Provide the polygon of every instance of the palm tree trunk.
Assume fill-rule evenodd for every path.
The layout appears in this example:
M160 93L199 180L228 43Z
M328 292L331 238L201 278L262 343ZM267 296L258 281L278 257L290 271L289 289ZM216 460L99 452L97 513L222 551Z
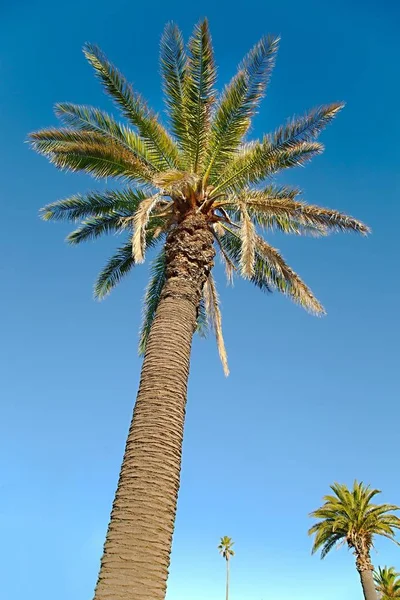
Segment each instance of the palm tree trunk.
M229 558L227 558L226 563L227 567L226 578L226 600L229 600L229 579L230 575L229 568Z
M376 591L375 584L373 578L373 567L369 555L364 556L357 556L356 561L357 570L358 570L365 600L378 600L378 596Z
M166 281L149 337L143 364L140 383L108 529L94 600L163 600L165 596L180 477L182 443L191 347L202 289L213 264L214 255L213 238L201 213L187 216L169 235L166 244Z

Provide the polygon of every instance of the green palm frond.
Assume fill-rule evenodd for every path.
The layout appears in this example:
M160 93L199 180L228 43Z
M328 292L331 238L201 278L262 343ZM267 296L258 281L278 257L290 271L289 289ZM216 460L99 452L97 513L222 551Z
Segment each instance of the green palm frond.
M278 148L286 147L290 147L298 142L303 142L314 141L325 127L334 119L340 110L344 107L344 103L332 103L327 105L323 105L315 108L302 117L295 117L289 120L285 125L280 127L272 134L268 136L271 146Z
M132 255L132 242L130 237L127 242L117 250L117 251L108 261L97 277L94 287L94 297L100 301L109 294L118 284L124 276L126 276L135 265L135 261ZM155 229L153 228L147 231L146 238L146 247L153 247L162 239L155 235Z
M145 352L148 338L150 331L161 296L161 293L166 280L166 266L164 248L153 261L152 260L150 279L145 295L143 309L143 315L141 329L139 339L139 354L143 355Z
M117 251L107 262L96 280L94 287L94 297L100 300L107 296L112 290L121 280L125 276L126 276L135 265L131 249L131 242L130 240L117 250Z
M87 218L83 221L81 226L69 234L66 239L70 244L75 245L87 241L95 239L100 236L105 234L122 232L126 227L121 220L121 214L112 212L112 213L100 216Z
M254 185L260 182L284 169L301 166L323 151L323 145L317 142L306 142L300 141L290 146L279 147L272 145L269 139L264 139L264 141L247 144L236 154L234 158L222 172L214 184L213 196L225 190L235 192L250 184Z
M183 98L184 102L183 113L187 126L187 133L184 148L189 170L197 173L202 164L204 155L206 151L209 132L212 107L215 99L214 87L216 79L216 71L210 34L207 19L196 25L189 43L189 54L185 74Z
M158 164L159 168L164 170L179 167L180 162L178 148L168 133L140 96L134 92L131 86L115 66L111 64L99 48L94 45L86 44L84 48L84 53L88 61L94 69L96 74L115 103L122 110L122 114L137 128L140 135L145 142L153 163Z
M232 196L231 200L227 199L219 202L216 206L222 207L230 213L233 209L238 215L240 211L237 206L237 202L244 204L248 213L257 225L269 229L277 228L287 233L323 235L333 231L351 231L365 235L371 231L366 225L350 216L331 209L324 208L295 200L298 190L289 190L285 185L281 188L271 185L264 190L244 190L238 197Z
M125 190L109 190L102 192L95 191L90 192L85 195L78 194L68 198L51 203L42 208L40 212L42 218L47 221L52 220L60 221L63 220L76 221L90 217L96 217L110 214L111 213L118 214L122 217L127 217L135 213L139 204L146 196L141 190L133 190L128 188Z
M150 174L159 170L157 164L153 164L151 154L149 153L143 140L138 134L128 127L117 122L114 118L104 111L89 106L77 105L69 103L57 103L55 106L55 114L64 124L79 131L91 131L113 141L134 154L135 158L143 162L143 166L148 170Z
M101 134L90 131L80 131L64 128L49 128L28 134L31 147L37 152L45 156L58 151L65 151L69 150L80 149L82 145L99 145L107 146L108 142Z
M152 175L141 159L137 158L132 152L113 140L105 140L101 134L91 131L78 131L66 129L47 129L37 132L31 133L29 137L31 145L37 152L46 156L59 169L69 171L84 171L98 178L114 177L144 183L151 182Z
M160 58L163 81L163 88L172 131L177 139L180 146L183 149L187 148L188 140L188 125L185 106L185 78L187 66L187 58L182 35L178 27L173 23L168 23L165 29L161 41L161 47Z
M255 241L254 264L254 273L248 278L261 289L268 291L275 288L289 297L308 311L315 314L324 314L324 310L322 306L314 296L311 291L301 279L286 263L278 251L264 241L260 236L256 235ZM223 225L226 232L224 236L219 238L221 244L226 251L228 255L235 264L240 263L242 251L242 241L239 232L235 231L230 227Z
M241 64L237 74L225 89L219 102L212 125L212 130L207 160L205 179L215 180L215 174L219 173L237 150L250 126L251 120L264 93L266 86L275 63L275 58L280 38L263 37L252 49Z
M196 330L199 335L204 338L207 337L208 332L209 328L209 321L204 300L204 296L202 296L198 309L197 320L197 325Z

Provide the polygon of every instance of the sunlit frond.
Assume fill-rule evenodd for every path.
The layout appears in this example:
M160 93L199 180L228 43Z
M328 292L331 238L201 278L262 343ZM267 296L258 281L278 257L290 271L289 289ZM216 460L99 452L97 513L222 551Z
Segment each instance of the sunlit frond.
M183 112L187 126L187 134L184 139L185 147L185 154L189 169L197 173L201 167L206 149L210 126L211 111L215 98L214 86L216 79L216 71L210 34L207 19L197 24L189 43L189 52L184 82L184 108Z
M254 224L250 218L245 205L240 204L240 233L241 245L240 266L240 270L243 277L250 278L254 275L255 265L256 235Z
M158 194L141 201L133 218L132 252L134 258L136 263L141 263L144 261L144 257L146 246L146 229L151 213L162 200L162 196Z
M395 530L400 528L400 518L395 515L393 511L400 510L399 506L386 504L378 505L371 503L372 499L380 492L355 481L352 489L337 483L331 485L332 495L327 495L323 498L324 504L309 515L318 521L309 530L309 535L314 535L313 553L321 550L322 559L338 541L342 540L358 554L368 553L373 545L373 539L375 535L381 535L394 541Z
M219 299L214 280L211 274L210 274L204 286L203 293L206 311L210 324L214 330L216 338L218 351L223 368L225 376L229 376L229 370L225 345L222 330L222 318L219 303Z
M146 143L147 148L152 157L152 162L157 163L160 169L175 168L179 166L179 154L178 149L172 139L140 96L134 92L131 86L115 66L111 64L98 47L87 43L84 48L84 54L109 94L127 119L137 128L140 135Z
M121 214L116 212L112 212L109 214L88 218L83 221L81 226L72 232L67 237L67 241L71 244L75 245L85 241L93 240L102 235L112 233L121 233L125 228L121 221Z
M137 133L128 127L119 123L109 114L99 109L88 106L77 105L69 103L59 103L55 105L55 114L64 124L71 128L74 128L80 131L90 131L98 134L107 140L111 140L120 145L127 150L132 152L136 158L142 162L144 167L149 171L149 174L158 170L157 164L153 164L151 154L149 153L143 140Z
M128 188L125 190L109 190L102 192L96 191L90 192L85 195L78 194L49 204L44 207L40 210L41 217L45 220L65 220L76 221L90 217L96 217L112 213L116 214L120 217L127 217L134 214L139 204L146 196L141 190L133 190Z
M287 233L323 235L333 231L352 231L366 235L370 231L368 227L358 220L335 210L320 207L295 200L298 190L290 190L285 187L281 188L271 185L264 190L245 190L237 196L232 195L232 199L223 200L217 203L216 207L222 207L228 210L236 210L239 215L241 203L245 205L249 215L257 225L270 229L276 227Z
M160 57L163 80L163 87L172 130L176 137L182 149L187 148L188 138L188 125L185 104L185 77L187 66L187 58L182 35L178 27L173 23L168 23L164 31L161 41L161 48Z
M323 145L317 142L306 142L300 141L289 146L276 147L266 138L262 143L257 142L246 144L221 173L214 183L214 195L224 190L237 191L250 184L254 185L260 182L284 169L301 166L323 151Z
M225 89L220 99L212 125L212 130L206 166L205 179L215 180L215 174L219 174L223 168L237 150L250 126L251 120L263 95L275 62L275 58L278 47L279 38L264 37L258 42L241 63L237 74Z

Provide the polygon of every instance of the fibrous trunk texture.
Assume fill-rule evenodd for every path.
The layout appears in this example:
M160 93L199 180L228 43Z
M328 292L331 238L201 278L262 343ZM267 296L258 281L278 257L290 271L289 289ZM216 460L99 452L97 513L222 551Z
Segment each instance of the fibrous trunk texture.
M359 573L364 596L365 600L378 600L378 596L376 590L373 578L373 567L369 556L360 556L362 555L356 557L356 566Z
M202 289L212 267L214 256L213 239L202 214L190 214L169 234L166 244L167 278L149 337L143 364L140 383L108 529L94 600L164 600L165 594L180 478L181 456L191 346Z

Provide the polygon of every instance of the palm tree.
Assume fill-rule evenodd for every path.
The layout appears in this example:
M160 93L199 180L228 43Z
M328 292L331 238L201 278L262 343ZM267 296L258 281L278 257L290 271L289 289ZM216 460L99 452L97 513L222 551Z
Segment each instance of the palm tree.
M336 483L330 486L334 494L324 496L324 504L309 516L320 520L309 529L309 535L315 534L312 552L321 549L321 558L324 558L335 545L346 544L353 552L356 558L356 567L359 573L365 600L377 600L373 576L373 568L370 556L370 551L373 547L374 535L380 535L394 541L395 529L400 529L400 519L390 511L400 510L399 506L386 504L377 505L370 502L380 491L355 481L351 491L346 485Z
M281 170L303 164L324 150L316 137L344 106L338 103L321 106L264 136L261 141L246 141L252 118L266 89L275 60L279 39L266 37L256 44L240 65L238 73L219 95L216 91L216 70L207 20L197 25L186 50L178 27L168 24L161 41L161 65L164 93L169 116L170 134L123 76L96 46L86 45L83 52L106 90L126 120L123 124L101 109L67 103L56 104L55 112L63 127L45 129L29 135L33 148L62 170L88 173L97 178L113 178L125 186L105 191L92 191L55 202L42 209L43 219L81 221L81 225L67 237L72 245L109 233L125 233L125 240L100 273L94 288L95 297L102 299L144 258L146 249L159 246L146 294L140 349L144 356L140 384L111 515L94 600L138 598L145 600L162 600L165 594L180 477L182 442L192 337L195 331L204 332L207 321L215 332L224 370L228 373L217 290L211 273L217 251L224 262L229 281L236 272L266 292L276 288L312 313L323 314L323 307L298 275L286 263L280 253L262 238L260 230L276 229L291 234L324 235L331 231L369 232L367 227L357 220L333 210L305 204L298 189L273 183L272 177Z
M374 576L373 574L375 584L380 600L390 600L400 598L400 574L395 571L394 567L385 567L383 568L379 567L377 571L374 571Z
M223 536L220 541L218 548L220 554L226 561L226 600L229 600L229 582L230 574L229 570L230 558L234 556L235 553L232 547L234 544L233 540L227 536Z

